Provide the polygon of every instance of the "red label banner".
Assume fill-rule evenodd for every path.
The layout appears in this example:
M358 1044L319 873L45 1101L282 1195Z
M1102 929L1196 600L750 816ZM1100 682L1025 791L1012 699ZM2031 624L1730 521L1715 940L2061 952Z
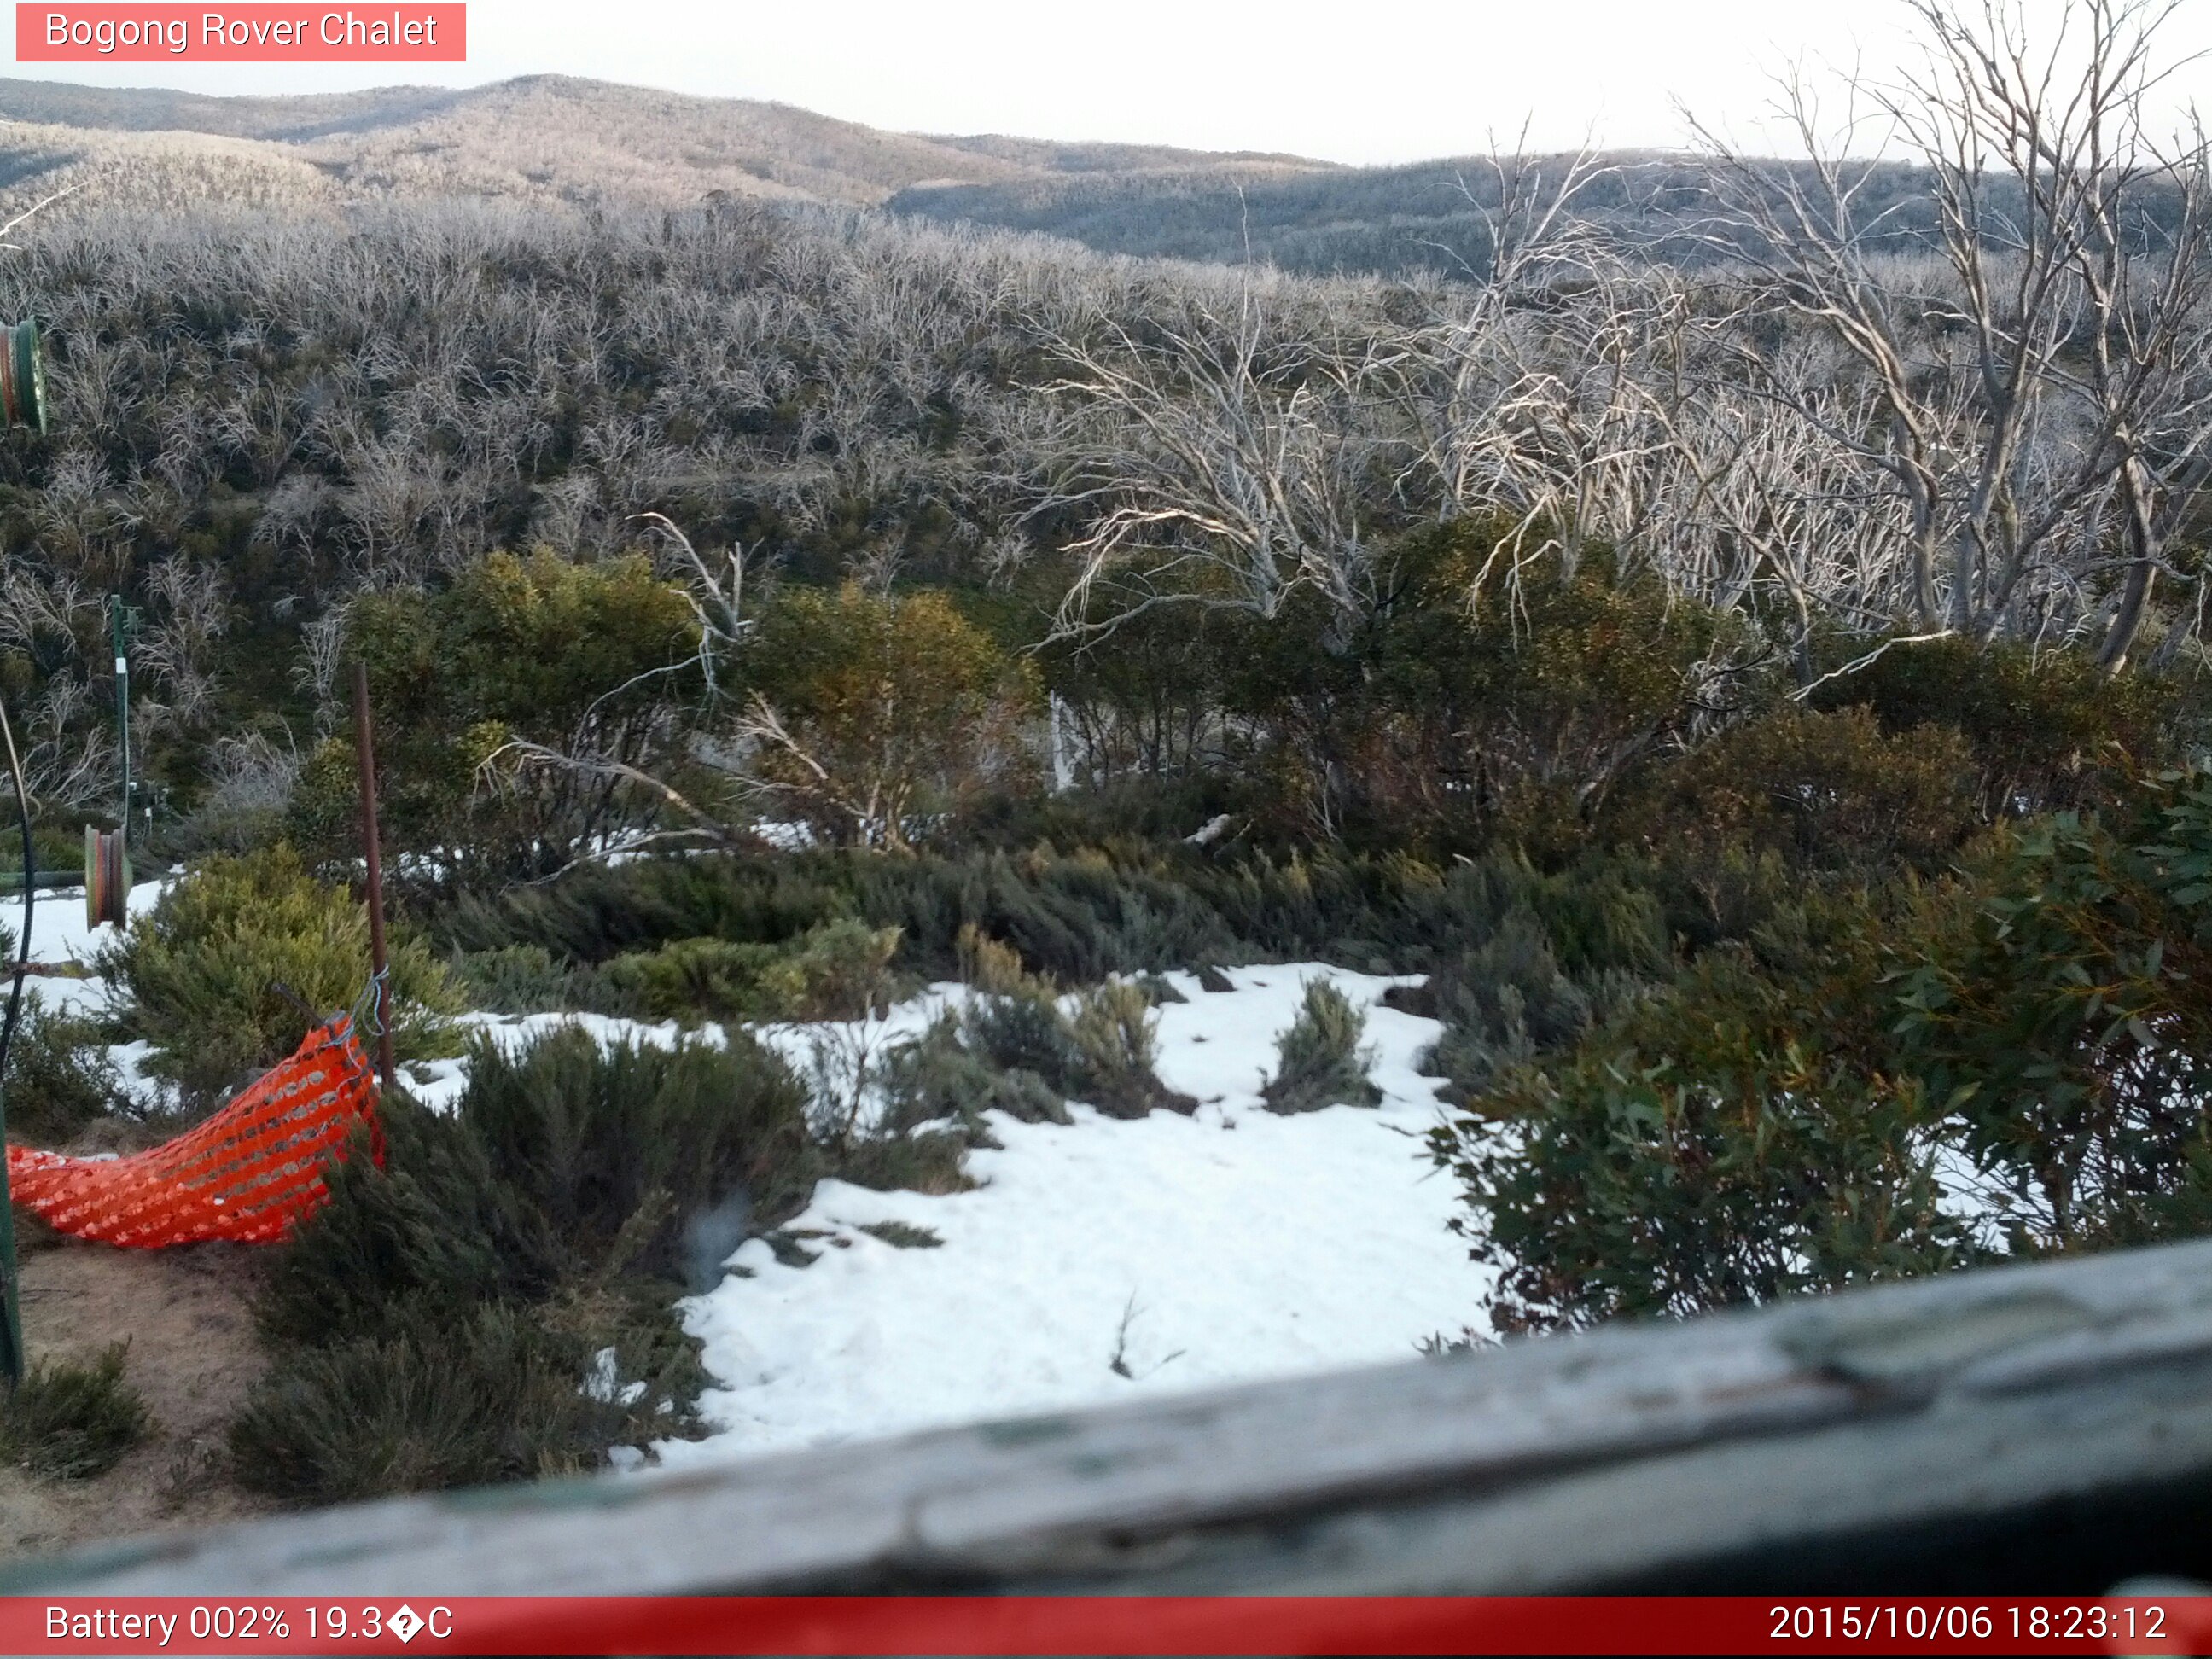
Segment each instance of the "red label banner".
M1026 1596L455 1598L440 1596L0 1598L0 1652L21 1655L1238 1655L2033 1653L2148 1654L2212 1652L2212 1598L2178 1597L1639 1597L1466 1598Z
M465 3L331 6L306 3L253 3L203 6L124 3L24 3L15 5L15 56L17 62L462 62L466 57L466 8Z

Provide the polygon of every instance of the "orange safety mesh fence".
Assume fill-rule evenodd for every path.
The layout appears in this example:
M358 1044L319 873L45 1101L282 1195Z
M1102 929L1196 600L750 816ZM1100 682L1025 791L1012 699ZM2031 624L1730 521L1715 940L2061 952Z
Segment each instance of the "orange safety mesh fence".
M63 1233L120 1246L149 1249L215 1240L269 1243L287 1237L297 1221L325 1201L322 1167L331 1157L343 1157L356 1124L366 1125L377 1162L383 1161L371 1072L348 1016L340 1015L308 1035L291 1057L244 1091L210 1119L158 1147L116 1159L79 1158L9 1145L5 1152L13 1199Z

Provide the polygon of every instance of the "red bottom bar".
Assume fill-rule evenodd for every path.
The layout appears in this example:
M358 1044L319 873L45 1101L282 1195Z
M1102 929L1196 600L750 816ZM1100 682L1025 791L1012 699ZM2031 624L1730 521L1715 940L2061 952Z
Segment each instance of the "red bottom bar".
M0 1651L15 1655L231 1654L1136 1656L1872 1653L2212 1653L2212 1598L2171 1598L1329 1597L908 1597L365 1598L0 1597Z

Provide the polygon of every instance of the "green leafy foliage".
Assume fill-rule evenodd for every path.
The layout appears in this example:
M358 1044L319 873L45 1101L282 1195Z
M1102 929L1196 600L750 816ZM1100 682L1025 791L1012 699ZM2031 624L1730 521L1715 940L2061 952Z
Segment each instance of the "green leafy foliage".
M1708 951L1671 984L1640 999L1570 1049L1498 1071L1435 1147L1466 1184L1476 1253L1505 1269L1497 1318L1510 1328L1707 1308L1972 1261L2198 1233L2212 1224L2212 1006L2204 1001L2212 950L2212 777L2194 770L2145 780L2096 817L2064 812L1996 830L1944 883L1844 891L1781 908L1749 945Z
M1066 1030L1079 1060L1081 1097L1111 1117L1137 1118L1161 1108L1188 1113L1195 1109L1196 1100L1165 1087L1156 1074L1158 1015L1142 987L1118 979L1079 994Z
M2015 1250L2130 1241L2212 1224L2212 774L2194 770L2153 780L2103 821L2068 812L2001 833L1973 867L1972 902L1893 978L1901 1052L1949 1115L1960 1146L1990 1184Z
M1820 706L1864 705L1887 731L1916 737L1958 733L1972 755L1978 805L1986 820L2098 805L2110 798L2131 771L2178 757L2203 719L2187 682L2177 677L2132 674L2116 678L2101 672L2087 652L2036 648L2020 641L1978 641L1954 635L1892 646L1857 671L1826 682L1815 696ZM1850 643L1854 657L1864 652L1863 641Z
M769 608L747 658L760 775L824 836L896 848L908 845L915 815L951 810L987 784L1007 781L1024 767L1014 730L1037 700L1033 669L1012 659L939 592L880 596L849 582L834 593L791 586Z
M1517 905L1505 915L1481 944L1441 967L1418 992L1391 994L1390 1000L1409 1011L1443 1021L1444 1031L1429 1058L1429 1070L1449 1079L1462 1091L1482 1091L1505 1068L1568 1046L1585 1034L1601 1012L1633 996L1643 981L1617 969L1578 979L1562 970L1545 927L1528 907Z
M1070 741L1080 755L1086 781L1105 788L1130 779L1146 780L1145 797L1158 797L1161 781L1200 769L1224 696L1234 650L1245 635L1228 617L1199 607L1162 606L1142 611L1115 627L1108 645L1081 640L1049 641L1039 655L1051 689L1060 698Z
M233 1462L251 1488L295 1503L319 1504L580 1473L602 1464L605 1447L696 1430L696 1421L649 1387L635 1404L622 1403L623 1388L587 1388L592 1355L584 1342L509 1306L488 1304L453 1320L417 1317L383 1334L289 1351L279 1356L228 1430Z
M1019 1121L1070 1122L1064 1093L1032 1068L1002 1062L986 1034L1002 1029L980 1000L962 1012L941 1014L920 1036L896 1046L885 1060L883 1079L886 1128L900 1133L922 1124L947 1119L961 1124L972 1133L981 1132L987 1114L1002 1111ZM1048 1028L1056 1040L1063 1035L1055 1028Z
M471 1051L470 1082L459 1117L484 1149L495 1180L525 1205L540 1238L539 1258L566 1273L603 1260L621 1243L628 1270L675 1279L684 1276L684 1221L738 1197L758 1216L782 1215L801 1206L822 1166L805 1131L805 1092L786 1065L742 1033L730 1032L725 1043L690 1042L673 1047L600 1045L586 1030L565 1027L509 1057L481 1045Z
M841 1151L836 1164L836 1175L846 1182L876 1191L910 1190L934 1195L969 1190L976 1184L963 1167L972 1138L965 1133L939 1129L906 1133L881 1133L860 1139Z
M1936 868L1960 847L1976 823L1974 757L1960 733L1939 725L1891 732L1863 706L1823 712L1787 705L1732 727L1673 765L1655 770L1636 800L1615 817L1619 830L1668 850L1670 861L1687 868L1716 863L1731 849L1752 848L1778 853L1792 866L1876 875L1904 867Z
M593 968L562 962L542 945L516 944L472 952L454 951L448 967L464 1000L471 1009L501 1013L559 1012L616 1012L612 994Z
M1492 1321L1502 1330L1579 1324L1625 1315L1682 1314L1883 1277L1932 1271L1966 1257L1966 1231L1942 1211L1923 1091L1866 1063L1879 1049L1879 952L1839 922L1829 937L1776 975L1738 951L1716 951L1553 1064L1511 1068L1432 1141L1439 1160L1461 1177L1470 1203L1463 1224L1477 1256L1503 1269Z
M1360 844L1472 850L1501 837L1549 858L1569 849L1617 784L1678 738L1752 695L1753 642L1740 623L1593 556L1570 571L1547 562L1530 571L1511 595L1482 585L1510 526L1477 516L1407 536L1377 552L1374 599L1351 629L1316 598L1300 597L1276 624L1234 641L1227 707L1268 732L1268 775L1279 799L1316 827Z
M1072 1014L1048 979L1028 971L1016 951L969 926L957 941L963 972L972 990L961 1008L941 1014L921 1036L894 1047L884 1069L889 1124L899 1129L942 1118L958 1121L971 1135L983 1134L986 1114L999 1110L1019 1121L1068 1123L1067 1100L1080 1099L1109 1115L1135 1119L1159 1108L1188 1112L1197 1103L1164 1086L1155 1073L1157 1018L1152 994L1134 981L1111 981L1076 996Z
M516 742L646 770L671 763L681 744L683 700L696 693L696 626L681 592L659 580L642 556L580 563L542 550L526 558L499 552L463 568L442 592L404 586L356 595L345 613L347 645L367 664L377 728L381 827L391 849L428 852L454 871L497 877L539 875L568 862L581 850L652 819L653 806L606 769L586 772L533 760ZM356 843L356 763L349 738L333 737L309 756L292 806L295 833L320 856L343 856Z
M204 1106L288 1056L314 1023L357 1004L370 980L370 954L367 913L342 888L317 880L288 845L246 855L211 857L176 883L100 957L99 965L118 994L117 1017L131 1034L154 1044L145 1070L180 1085L189 1103ZM452 1054L458 1044L449 1018L461 1005L448 974L422 941L399 931L390 940L395 1052L404 1060Z
M355 1337L380 1337L421 1308L424 1316L458 1320L485 1301L538 1299L550 1292L558 1268L542 1254L541 1231L525 1202L498 1187L484 1144L458 1117L428 1113L400 1097L388 1097L380 1109L386 1158L378 1167L363 1141L325 1170L330 1200L280 1249L268 1252L253 1307L258 1326L272 1345L322 1346Z

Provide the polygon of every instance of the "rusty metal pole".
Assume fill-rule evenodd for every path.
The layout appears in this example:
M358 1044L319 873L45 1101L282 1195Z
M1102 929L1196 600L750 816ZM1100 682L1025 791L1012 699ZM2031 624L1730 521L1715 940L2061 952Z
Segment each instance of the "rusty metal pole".
M395 1086L391 1010L392 988L389 981L376 800L377 790L373 728L366 665L357 659L353 665L353 699L360 781L360 793L373 971L376 988L377 1061L383 1088L388 1091Z

